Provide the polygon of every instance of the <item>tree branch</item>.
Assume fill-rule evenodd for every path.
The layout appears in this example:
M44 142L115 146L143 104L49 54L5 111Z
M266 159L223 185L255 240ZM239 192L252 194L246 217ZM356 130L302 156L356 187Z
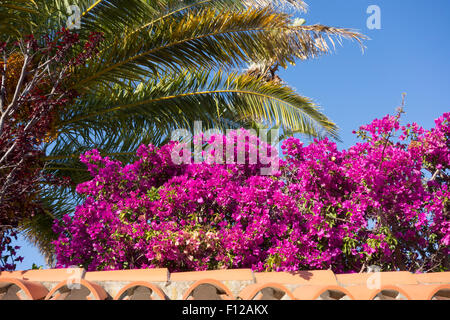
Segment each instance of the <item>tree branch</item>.
M7 61L6 52L3 52L3 67L1 71L1 78L0 97L0 111L2 114L3 116L3 110L6 103L6 79L7 65ZM0 128L0 132L1 134L1 130Z

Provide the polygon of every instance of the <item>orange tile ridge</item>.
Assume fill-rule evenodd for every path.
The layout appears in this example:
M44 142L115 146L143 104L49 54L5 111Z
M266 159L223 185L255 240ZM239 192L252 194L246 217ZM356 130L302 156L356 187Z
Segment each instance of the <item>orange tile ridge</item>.
M16 271L8 272L6 271L0 272L0 278L14 278L18 279L34 281L43 282L58 282L63 281L70 278L78 278L82 279L85 275L85 270L82 268L62 268L58 269L52 269L30 270Z
M254 274L256 282L259 283L276 282L284 284L316 285L337 285L336 277L334 273L330 270L315 270L313 271L284 272L255 272Z
M224 300L233 300L234 298L233 294L228 287L216 279L202 279L197 281L188 288L185 292L183 296L182 300L190 300L191 295L196 291L194 290L203 285L205 285L212 286L217 292L221 297Z
M62 281L57 285L49 292L45 298L45 300L58 300L61 295L58 291L65 288L69 286L78 284L88 289L90 293L88 297L89 300L105 300L108 296L104 288L97 284L92 282L81 279L79 283L75 283L71 280Z
M450 272L415 274L406 271L351 274L335 274L330 270L320 270L289 272L253 272L249 269L234 269L170 273L166 268L86 272L81 268L28 270L9 272L0 272L0 296L9 290L9 286L14 285L21 289L19 299L64 299L68 296L67 284L78 283L89 290L89 299L121 299L128 295L132 298L137 287L148 287L153 294L148 298L166 299L170 296L167 291L169 285L173 285L170 290L180 290L178 297L186 299L207 296L209 291L215 298L228 299L258 299L271 297L287 299L339 299L344 298L361 300L370 299L412 299L417 300L450 299Z
M375 299L378 294L382 294L385 291L389 291L398 293L405 297L408 300L412 300L414 299L407 290L407 287L394 285L383 285L378 288L369 288L366 286L350 286L345 288L353 295L354 299L359 300L371 300Z
M263 290L268 288L272 289L272 296L276 298L277 294L280 297L285 295L291 300L295 300L295 298L291 291L280 283L273 283L268 282L264 283L257 283L247 286L239 293L238 298L245 300L259 300L264 297Z
M158 286L149 282L143 281L137 281L129 284L125 286L118 292L114 298L114 300L125 300L128 292L129 291L137 287L145 287L150 289L151 291L151 295L148 299L155 300L151 297L154 293L160 300L167 300L167 297L162 289Z
M38 282L34 282L25 280L21 280L16 278L0 278L0 288L10 285L15 285L21 289L24 293L24 296L21 296L18 294L19 299L28 300L39 300L44 298L48 293L48 289Z
M396 271L392 272L367 273L341 274L336 275L337 280L339 284L345 287L347 286L364 285L364 286L368 284L368 282L375 282L379 281L379 285L389 285L412 284L418 284L417 280L412 273L405 271Z
M229 281L233 280L238 281L254 281L253 272L249 269L225 269L223 270L213 270L203 271L181 272L176 272L170 273L170 281L195 281L200 280L205 278L209 278L214 279L220 281Z
M304 286L298 287L294 290L293 294L297 300L314 300L319 299L320 296L325 293L330 292L329 296L336 296L335 300L336 299L341 299L346 296L350 300L355 300L354 296L350 293L347 289L340 286L332 285L325 285L321 286Z
M433 298L440 290L447 291L448 296L450 292L450 284L438 284L426 285L420 284L418 285L399 285L398 287L408 293L410 299L417 300L429 300Z
M157 268L155 269L144 269L124 270L106 271L102 271L86 272L85 279L89 281L140 281L163 282L167 282L169 278L169 273L168 269L164 268Z
M414 274L415 279L419 282L418 283L424 284L445 283L450 283L450 272L435 272L437 273L432 273Z

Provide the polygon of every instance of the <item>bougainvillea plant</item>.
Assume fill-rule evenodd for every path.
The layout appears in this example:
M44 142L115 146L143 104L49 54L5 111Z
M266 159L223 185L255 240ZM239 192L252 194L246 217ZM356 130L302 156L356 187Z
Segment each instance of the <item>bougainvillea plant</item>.
M89 270L168 267L171 271L234 268L251 268L255 270L295 271L305 269L331 269L336 272L358 272L375 263L384 270L406 270L418 272L449 270L450 221L449 216L450 112L437 119L434 129L425 130L416 124L400 126L399 115L375 120L355 132L363 140L346 150L338 150L336 144L327 139L317 140L307 146L295 138L286 139L282 146L284 157L280 158L279 171L272 175L260 175L261 164L221 164L208 162L174 165L171 154L179 142L172 142L159 148L143 144L137 151L137 161L126 165L102 156L95 150L85 153L80 160L87 165L93 179L77 186L77 191L86 197L85 202L61 221L55 221L54 230L60 237L55 243L58 266L80 265ZM215 135L206 142L211 146L247 133L241 131L227 136ZM240 150L235 144L235 153L244 152L252 147L249 140ZM215 148L203 152L214 158ZM256 147L266 147L258 141Z
M0 253L2 253L0 260L0 271L6 271L15 270L17 262L23 262L23 257L17 255L17 250L21 248L18 246L13 246L12 243L15 240L17 240L17 232L13 229L6 227L2 227L4 228L0 228L0 231L2 234L0 238Z
M101 40L101 34L92 34L88 41L81 44L77 34L65 29L50 36L45 36L39 39L30 36L13 43L0 43L0 237L0 260L20 261L20 257L14 258L17 248L12 247L7 243L17 234L14 230L24 218L28 218L42 213L38 195L42 183L63 185L68 182L63 179L58 179L43 173L43 163L39 160L43 155L43 144L54 139L55 127L58 122L58 115L62 107L68 104L76 98L77 92L70 89L72 70L75 66L82 64L96 52L97 43ZM14 268L14 263L4 263L0 268L7 269Z

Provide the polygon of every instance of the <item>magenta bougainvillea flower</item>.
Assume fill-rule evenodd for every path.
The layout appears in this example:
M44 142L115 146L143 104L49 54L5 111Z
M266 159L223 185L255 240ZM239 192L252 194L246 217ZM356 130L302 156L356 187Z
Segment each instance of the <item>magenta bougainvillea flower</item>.
M449 269L448 257L450 237L448 173L450 162L450 112L437 119L434 129L425 130L416 124L400 126L399 116L385 116L354 132L363 140L346 150L339 151L335 143L325 138L306 145L296 138L287 138L281 146L284 156L279 158L279 170L272 175L261 175L262 162L242 164L220 164L212 162L174 164L170 155L179 142L172 142L159 148L143 144L137 151L137 161L126 165L102 156L94 149L80 157L94 178L77 186L77 191L86 197L84 203L76 208L74 213L55 223L54 229L60 235L55 243L58 267L79 265L91 270L168 267L171 271L234 268L251 268L255 270L294 271L308 269L331 269L337 273L359 271L374 263L384 270L436 271ZM274 155L277 151L253 138L245 144L234 148L235 155L253 148L269 148ZM248 133L241 131L229 136L215 135L207 142L211 146ZM214 147L203 153L205 158L216 156Z

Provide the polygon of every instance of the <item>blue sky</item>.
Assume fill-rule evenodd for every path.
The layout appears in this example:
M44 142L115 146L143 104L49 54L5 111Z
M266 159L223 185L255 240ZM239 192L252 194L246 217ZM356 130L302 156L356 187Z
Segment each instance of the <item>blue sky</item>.
M345 148L357 141L351 132L361 125L392 112L400 105L402 92L407 92L406 111L403 120L409 122L417 122L426 128L432 127L435 119L450 109L450 47L448 31L450 31L450 0L435 0L427 2L400 0L310 0L308 13L302 17L310 24L315 23L356 29L370 38L365 44L367 48L363 55L357 44L345 40L343 47L338 48L335 54L300 63L281 73L281 77L303 95L310 97L323 107L323 111L340 126L343 142L340 147ZM381 10L381 30L369 30L365 24L369 16L366 12L369 5L378 5Z
M402 92L407 93L405 114L402 121L406 122L416 122L426 128L431 128L434 124L434 120L444 113L450 111L450 44L448 32L450 31L450 0L434 0L429 2L405 0L307 0L309 7L308 13L298 16L306 19L307 24L319 23L332 26L356 29L370 38L365 44L367 48L363 55L357 44L345 40L342 47L338 47L334 54L303 62L280 72L280 76L301 94L310 98L322 106L323 112L338 124L342 141L338 148L347 148L356 142L356 137L350 133L361 125L369 123L375 118L380 118L389 113L394 113L396 107L400 105ZM25 257L24 262L18 265L19 270L30 269L32 264L45 265L44 260L33 246L20 239L17 244L21 246L20 254ZM370 5L378 5L381 10L381 30L369 30L366 23L369 16L366 11Z

